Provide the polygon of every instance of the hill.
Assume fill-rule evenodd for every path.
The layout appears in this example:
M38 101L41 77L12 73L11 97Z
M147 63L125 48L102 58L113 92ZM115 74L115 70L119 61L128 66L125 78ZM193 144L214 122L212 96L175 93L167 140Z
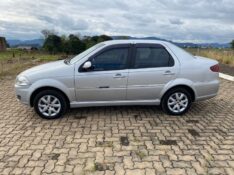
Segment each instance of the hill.
M10 46L11 47L15 47L23 45L24 46L31 46L38 47L38 48L42 47L43 43L44 43L44 39L33 39L31 40L7 40L7 41Z

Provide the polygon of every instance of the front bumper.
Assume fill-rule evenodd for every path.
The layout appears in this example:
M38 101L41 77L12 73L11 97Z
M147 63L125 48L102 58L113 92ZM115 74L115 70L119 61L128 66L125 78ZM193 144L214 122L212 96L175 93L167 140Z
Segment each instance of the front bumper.
M30 105L30 101L29 90L29 86L21 86L15 85L15 93L18 100L22 103L26 105Z

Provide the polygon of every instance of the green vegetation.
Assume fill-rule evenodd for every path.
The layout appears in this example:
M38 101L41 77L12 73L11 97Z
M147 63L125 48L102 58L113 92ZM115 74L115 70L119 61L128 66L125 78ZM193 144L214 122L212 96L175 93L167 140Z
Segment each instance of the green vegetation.
M18 49L11 49L7 51L0 52L0 61L9 61L7 62L18 60L33 60L37 59L39 61L51 61L56 60L62 57L64 54L61 53L59 54L54 55L46 53L47 52L37 51L26 51Z
M231 48L234 49L234 40L231 40L233 41L229 44L231 44Z
M17 49L11 49L11 50L0 52L0 77L5 76L14 76L22 71L35 65L47 62L52 61L58 60L64 58L63 54L52 55L41 51L25 51Z
M68 37L64 35L62 36L58 36L55 32L47 30L43 30L42 33L44 35L45 39L44 46L43 44L43 49L51 54L61 53L62 52L68 54L75 55L73 54L78 54L92 46L98 43L109 40L112 40L112 38L108 36L104 35L96 36L89 37L89 36L82 37L82 38L76 35L70 34Z
M209 48L211 49L194 48L190 48L186 49L186 50L195 55L200 56L206 57L210 58L215 59L221 63L226 64L233 66L234 66L234 50L228 49L215 49Z
M140 151L135 151L135 154L141 159L145 158L147 155L144 151L138 150Z
M50 53L53 54L57 53L62 52L63 48L62 46L63 46L62 40L59 36L55 35L49 35L46 39L44 43L43 48Z
M68 54L78 54L85 50L86 48L85 42L84 44L77 36L73 35L69 35L68 39L65 35L64 37L63 35L62 40L63 43L62 47L63 51L64 52Z
M104 147L113 147L113 142L109 141L104 141L102 142L97 142L97 146Z

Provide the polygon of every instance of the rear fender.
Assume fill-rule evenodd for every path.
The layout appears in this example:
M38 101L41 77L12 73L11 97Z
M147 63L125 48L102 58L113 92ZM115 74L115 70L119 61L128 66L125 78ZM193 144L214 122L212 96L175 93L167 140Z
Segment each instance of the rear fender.
M160 94L160 100L166 92L170 89L177 86L186 86L192 89L194 93L196 99L196 93L197 95L195 88L194 89L194 84L191 80L180 78L173 80L167 83L163 89Z

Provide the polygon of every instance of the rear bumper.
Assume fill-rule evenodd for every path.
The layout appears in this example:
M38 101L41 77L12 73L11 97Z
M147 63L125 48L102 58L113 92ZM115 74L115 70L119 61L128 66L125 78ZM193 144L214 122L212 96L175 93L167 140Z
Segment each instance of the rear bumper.
M210 99L216 96L217 96L217 92L216 94L212 94L204 96L197 97L195 101L201 101Z
M206 100L214 97L217 96L219 88L220 83L219 80L215 80L210 82L200 83L196 84L195 88L196 90L196 97L195 101L197 101Z

